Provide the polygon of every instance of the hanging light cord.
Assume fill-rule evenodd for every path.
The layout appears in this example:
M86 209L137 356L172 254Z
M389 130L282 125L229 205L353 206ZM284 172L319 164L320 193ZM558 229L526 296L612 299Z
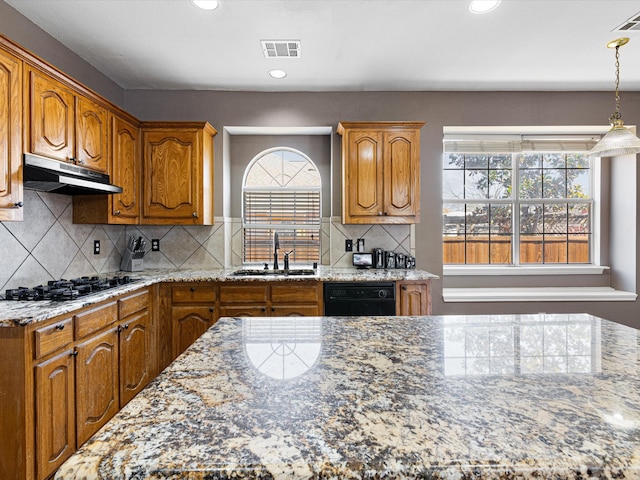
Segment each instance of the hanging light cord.
M616 63L615 61L616 70L615 93L616 109L614 113L613 112L609 118L610 124L614 127L620 127L624 125L624 124L621 118L620 107L619 84L619 71L620 67L619 56L619 51L620 45L615 45L615 55Z

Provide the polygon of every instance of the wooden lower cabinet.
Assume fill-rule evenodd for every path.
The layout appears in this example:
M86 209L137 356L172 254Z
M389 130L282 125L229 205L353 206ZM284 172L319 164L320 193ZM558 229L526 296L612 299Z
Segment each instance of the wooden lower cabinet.
M119 374L120 378L119 387L119 403L120 409L148 384L155 374L152 364L149 360L151 353L151 329L149 313L146 309L144 312L133 315L123 323L119 325Z
M170 357L163 360L161 366L165 367L201 336L205 331L218 320L218 288L216 284L205 282L193 282L189 283L169 284L165 286L163 294L166 306L169 310L170 325L166 327L170 333L171 342Z
M396 282L396 311L397 315L406 316L423 316L431 314L431 303L430 280L425 281L400 281Z
M0 405L0 479L43 480L53 475L63 462L71 455L158 373L157 356L153 351L156 345L155 314L153 292L157 292L157 286L140 289L50 320L25 326L0 328L0 396L4 397Z
M79 446L87 440L119 410L118 332L114 327L106 332L78 345L76 349L76 408L77 440Z
M75 390L75 362L73 350L65 350L50 359L35 366L34 371L36 397L35 406L36 470L36 479L43 479L57 470L60 466L76 449L76 427ZM6 431L3 436L6 440L9 435ZM7 475L1 478L15 478ZM26 478L31 478L31 474L27 474ZM6 461L12 459L2 459Z

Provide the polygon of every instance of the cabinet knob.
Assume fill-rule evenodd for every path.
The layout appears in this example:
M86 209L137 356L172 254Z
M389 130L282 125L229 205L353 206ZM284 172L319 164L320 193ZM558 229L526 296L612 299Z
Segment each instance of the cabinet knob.
M75 350L71 352L71 356L76 357L77 357L79 353L78 350Z
M402 288L402 290L406 291L407 290L407 286L405 285L403 285Z
M124 327L125 331L126 330L129 328L129 324L125 324Z
M271 307L271 311L274 312L276 311L276 308L275 307Z
M64 324L59 324L54 327L58 330L64 330L65 326Z
M209 310L210 313L213 313L214 311L214 307L210 307Z
M266 307L262 307L261 310L262 312L266 312Z
M116 210L114 213L114 215L119 216L121 214L120 210Z
M123 326L119 325L116 328L116 332L119 333L122 331L122 327Z
M383 212L379 211L377 214L378 216L382 216L383 214Z
M190 291L193 292L195 292L196 288L195 290L195 287L190 287Z
M19 202L14 203L14 207L18 208L22 208L24 204L23 203L22 201L17 201Z
M192 215L192 217L197 218L198 216L197 212L193 212Z

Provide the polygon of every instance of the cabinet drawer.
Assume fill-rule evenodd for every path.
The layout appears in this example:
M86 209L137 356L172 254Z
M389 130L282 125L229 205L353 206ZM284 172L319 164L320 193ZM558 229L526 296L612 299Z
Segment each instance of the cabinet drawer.
M297 303L310 303L317 304L320 300L320 294L321 290L317 283L309 284L300 284L296 282L295 284L275 284L271 286L271 299L273 303L284 303L288 304Z
M172 297L172 304L215 303L217 296L217 287L212 285L191 285L189 286L173 286L171 295Z
M37 329L34 333L34 339L35 343L34 354L36 359L43 357L50 353L55 351L68 345L73 341L73 332L72 325L73 319L69 317L56 322L48 326Z
M74 316L75 324L75 331L76 339L82 338L107 326L117 320L118 316L117 304L115 301L110 303L88 310Z
M118 300L119 318L122 319L132 314L147 308L149 304L149 291L145 289Z
M220 287L220 304L236 304L240 303L244 304L249 303L266 303L268 287L263 284L253 284L249 285L224 285Z

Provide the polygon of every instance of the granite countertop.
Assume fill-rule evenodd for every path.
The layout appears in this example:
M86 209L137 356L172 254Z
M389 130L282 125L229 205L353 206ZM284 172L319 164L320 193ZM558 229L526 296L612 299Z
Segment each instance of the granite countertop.
M59 469L55 479L160 479L273 478L277 479L342 478L551 478L555 479L634 478L640 477L640 376L638 330L584 314L545 315L433 316L429 317L313 317L256 319L222 318L122 410Z
M8 301L0 300L0 327L22 326L48 320L56 316L72 312L79 309L140 288L162 282L215 281L253 282L258 281L268 282L317 280L326 282L331 281L384 281L436 279L440 277L422 270L392 269L370 269L338 268L319 266L315 275L293 276L278 275L270 276L235 276L231 274L239 268L212 270L146 270L139 272L116 272L104 276L127 275L137 278L136 282L64 302L46 301Z

